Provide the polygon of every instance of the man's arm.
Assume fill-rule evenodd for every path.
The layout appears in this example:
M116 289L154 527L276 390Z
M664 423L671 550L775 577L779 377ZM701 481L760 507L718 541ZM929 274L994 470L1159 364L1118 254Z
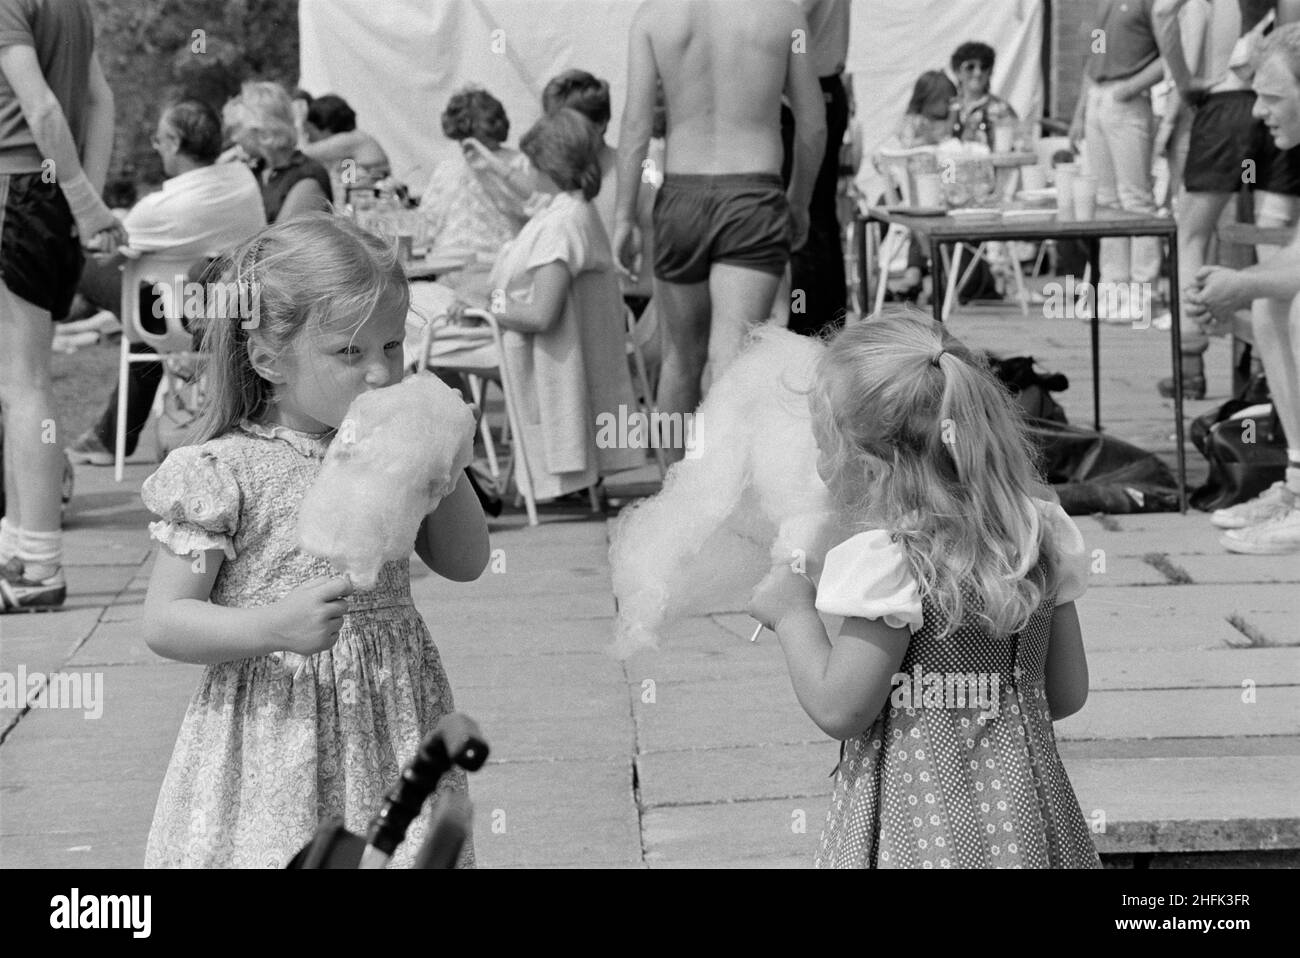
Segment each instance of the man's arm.
M805 218L826 146L825 102L810 57L806 51L796 52L793 42L790 47L784 92L794 116L794 138L791 176L787 194L791 208L798 216L801 210ZM808 26L801 9L793 9L794 19L792 30L803 31L799 35L808 36ZM801 237L796 237L795 246L801 245Z
M1184 94L1190 90L1196 69L1189 64L1183 39L1183 19L1187 17L1200 17L1203 23L1204 18L1200 6L1186 7L1192 0L1156 0L1152 14L1155 37L1162 57L1179 92ZM1199 49L1192 46L1192 52L1199 58Z
M1115 88L1114 95L1116 100L1121 102L1132 99L1154 86L1163 79L1165 67L1163 61L1157 58L1138 73L1119 83Z
M0 48L0 69L13 90L37 146L43 157L53 162L54 174L76 219L82 242L87 243L95 235L106 230L120 230L117 221L103 202L80 161L76 145L59 102L46 83L33 47L17 44ZM104 124L101 111L97 124L92 122L92 133L101 140L95 148L102 153ZM107 167L107 156L95 156L89 169L100 169L101 179ZM94 75L97 61L92 59L92 90L95 86ZM108 127L108 145L111 150L111 112ZM104 110L101 103L91 114ZM88 163L91 144L88 140Z
M98 194L102 192L110 163L113 144L115 117L115 102L113 93L104 75L97 56L93 53L90 64L86 134L82 165L88 178Z
M1300 294L1300 230L1290 243L1264 262L1237 271L1242 290L1250 299L1265 298L1290 299Z
M637 201L644 162L652 132L656 93L657 70L648 32L645 27L643 6L632 22L629 39L627 93L618 142L618 189L616 205L616 220L631 223L635 222Z

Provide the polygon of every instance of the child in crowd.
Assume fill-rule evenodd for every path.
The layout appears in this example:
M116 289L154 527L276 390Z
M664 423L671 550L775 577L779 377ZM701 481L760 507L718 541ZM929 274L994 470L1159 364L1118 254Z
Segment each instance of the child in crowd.
M144 626L147 643L161 656L208 666L187 711L159 797L146 853L146 867L283 867L328 816L341 816L349 829L360 833L428 732L455 705L437 650L411 599L407 560L385 564L375 589L354 592L349 580L297 546L297 511L353 398L400 381L408 288L396 251L343 218L313 213L263 230L229 257L221 281L252 284L257 291L255 323L232 316L210 320L204 336L210 399L196 444L174 450L143 486L144 503L160 517L149 529L160 545L146 600ZM414 549L431 569L456 582L476 579L489 557L485 521L466 479L422 523ZM395 861L408 861L421 841L418 821ZM444 778L445 788L466 789L463 772Z
M903 313L851 326L834 339L821 360L810 401L819 451L818 470L835 499L862 530L827 553L819 584L778 564L753 593L750 612L778 634L797 696L818 727L844 743L817 864L830 867L1099 867L1098 855L1057 751L1052 722L1080 710L1087 696L1088 675L1075 602L1085 589L1084 547L1079 531L1059 506L1042 498L1022 422L1012 400L967 348L929 319ZM830 640L818 612L845 617L837 638Z

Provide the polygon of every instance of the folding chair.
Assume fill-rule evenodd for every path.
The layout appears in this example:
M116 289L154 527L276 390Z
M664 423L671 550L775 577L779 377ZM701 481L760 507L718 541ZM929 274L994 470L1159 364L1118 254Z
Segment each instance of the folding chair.
M192 256L181 260L159 254L148 254L123 248L127 258L123 266L120 309L123 328L119 359L115 454L115 481L123 481L126 435L126 415L130 365L138 363L161 362L170 377L173 372L172 360L197 360L200 354L193 350L193 335L184 325L185 281L194 260ZM165 330L161 333L152 332L144 327L140 314L141 284L151 285L158 297L154 302L161 303ZM145 344L153 349L154 353L131 353L130 344Z
M648 374L646 361L636 334L636 318L632 310L625 303L624 312L627 347L627 352L632 361L633 370L638 402L650 423L655 423L658 412L654 399L655 393ZM662 481L666 478L667 462L660 444L652 442L653 453Z

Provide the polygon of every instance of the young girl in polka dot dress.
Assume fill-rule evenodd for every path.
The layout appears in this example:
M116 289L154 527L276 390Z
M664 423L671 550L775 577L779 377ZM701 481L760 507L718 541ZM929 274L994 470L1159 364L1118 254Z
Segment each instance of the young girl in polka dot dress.
M860 531L827 553L818 585L780 563L755 590L749 611L778 634L798 699L818 726L842 743L832 802L816 860L818 867L1100 867L1097 852L1057 751L1052 722L1082 708L1089 679L1074 600L1084 592L1085 554L1079 530L1038 482L1022 421L1014 402L966 347L920 315L894 315L849 327L829 345L809 397L820 454L817 471ZM838 636L830 640L818 612L844 617Z

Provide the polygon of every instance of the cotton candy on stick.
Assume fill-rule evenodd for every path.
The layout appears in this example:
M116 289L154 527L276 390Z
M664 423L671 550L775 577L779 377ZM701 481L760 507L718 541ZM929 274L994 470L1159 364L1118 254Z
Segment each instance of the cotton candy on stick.
M712 612L742 610L750 591L776 562L815 573L828 548L841 537L829 494L816 471L817 451L806 394L822 346L814 340L768 326L758 331L746 349L715 382L695 417L694 442L685 459L673 467L660 494L624 510L612 532L610 553L613 589L618 603L616 653L623 656L657 645L662 633L682 618Z
M423 518L454 488L473 455L474 415L462 398L434 375L417 375L393 386L360 394L352 403L328 451L321 471L301 502L298 527L299 541L304 551L330 561L360 589L374 588L383 563L408 557Z

